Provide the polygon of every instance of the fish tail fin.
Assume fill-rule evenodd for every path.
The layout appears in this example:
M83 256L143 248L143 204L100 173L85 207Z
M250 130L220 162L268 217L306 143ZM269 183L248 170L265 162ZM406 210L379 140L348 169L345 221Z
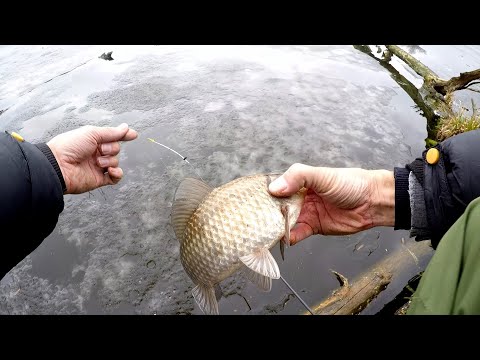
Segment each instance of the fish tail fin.
M197 284L192 290L192 294L195 300L204 314L209 315L218 315L219 313L218 304L214 287L210 286L206 286L201 284Z

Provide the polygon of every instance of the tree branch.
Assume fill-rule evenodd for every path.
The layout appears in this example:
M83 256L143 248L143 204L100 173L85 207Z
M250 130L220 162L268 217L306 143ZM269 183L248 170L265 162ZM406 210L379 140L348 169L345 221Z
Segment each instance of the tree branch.
M480 69L478 69L473 71L461 73L459 77L453 77L448 80L438 80L434 82L433 86L435 90L443 95L454 92L454 91L464 89L473 84L468 84L475 80L480 79Z
M405 51L395 45L385 45L388 50L399 58L403 61L419 75L423 77L425 81L429 81L439 79L438 75L437 75L430 69L418 60L416 59Z

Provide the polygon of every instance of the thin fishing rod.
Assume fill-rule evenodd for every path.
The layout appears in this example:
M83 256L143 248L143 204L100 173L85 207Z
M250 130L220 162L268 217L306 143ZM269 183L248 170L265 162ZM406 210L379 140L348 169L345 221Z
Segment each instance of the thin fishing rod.
M198 173L195 168L187 159L187 157L185 157L176 151L165 145L155 141L154 139L150 138L148 138L148 140L169 150L173 152L182 158L183 162L184 161L191 166L194 171L201 180L205 182L201 176Z
M173 152L178 155L183 159L181 160L187 161L185 162L189 163L187 159L187 158L180 154L176 151L172 149L167 146L157 142L153 139L152 138L148 138L148 140L154 143L164 147L165 148Z

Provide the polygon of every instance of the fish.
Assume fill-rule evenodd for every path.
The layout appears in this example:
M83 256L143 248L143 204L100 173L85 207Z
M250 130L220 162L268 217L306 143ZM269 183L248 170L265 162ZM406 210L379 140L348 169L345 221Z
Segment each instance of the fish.
M171 222L176 237L180 243L180 260L185 271L194 284L192 296L204 314L211 315L219 315L218 301L222 298L221 282L238 271L244 271L248 279L262 291L269 292L272 286L272 279L280 279L279 266L270 251L279 241L282 258L284 259L284 247L290 245L290 230L295 224L302 208L307 188L303 188L290 197L274 197L268 191L268 184L281 175L271 173L250 175L237 178L221 186L214 188L203 181L195 178L184 178L177 188L172 205Z

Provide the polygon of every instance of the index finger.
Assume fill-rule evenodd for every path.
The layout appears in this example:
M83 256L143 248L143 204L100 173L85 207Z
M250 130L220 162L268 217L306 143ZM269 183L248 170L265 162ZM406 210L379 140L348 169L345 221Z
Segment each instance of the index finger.
M135 139L139 136L138 135L137 131L133 130L134 129L129 129L125 136L119 140L122 141L130 141Z
M318 168L299 163L295 163L283 174L270 183L268 189L271 194L275 196L289 196L295 193L304 187L309 188L314 188L316 183L321 176L321 174L318 170Z

